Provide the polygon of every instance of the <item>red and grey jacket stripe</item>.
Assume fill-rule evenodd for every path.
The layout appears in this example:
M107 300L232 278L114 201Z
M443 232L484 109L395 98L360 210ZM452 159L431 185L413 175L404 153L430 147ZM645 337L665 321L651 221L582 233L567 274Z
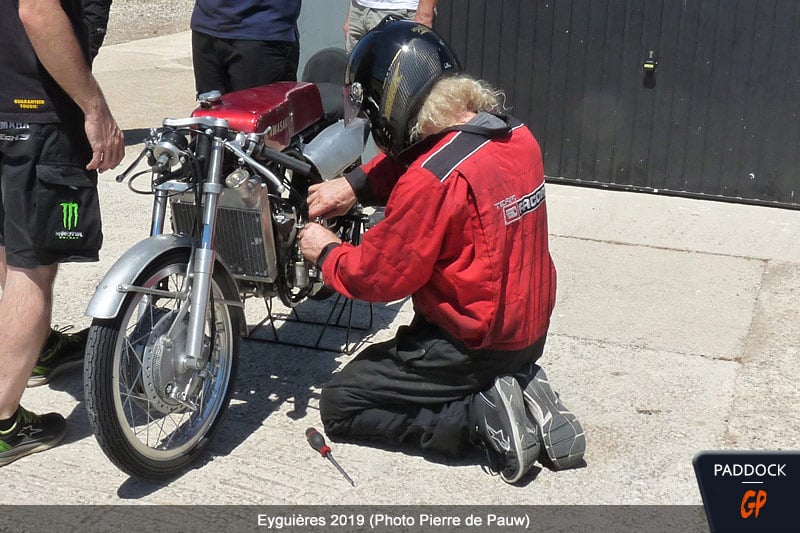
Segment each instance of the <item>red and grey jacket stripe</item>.
M445 134L451 131L459 131L456 135L423 161L421 166L436 176L440 181L444 181L458 166L492 140L509 135L514 130L524 125L518 120L510 117L507 121L507 127L499 128L487 128L466 124L447 129L441 133Z

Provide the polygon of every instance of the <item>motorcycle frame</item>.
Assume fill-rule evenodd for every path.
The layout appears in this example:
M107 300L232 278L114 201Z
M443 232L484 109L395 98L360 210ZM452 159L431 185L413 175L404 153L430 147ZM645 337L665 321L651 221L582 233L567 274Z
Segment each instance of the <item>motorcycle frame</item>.
M189 261L183 287L177 294L162 295L189 301L181 307L180 316L190 313L185 352L178 363L182 371L200 370L204 364L204 332L207 304L211 296L211 279L215 268L222 269L234 287L238 287L236 277L217 253L214 244L218 211L225 187L222 172L226 150L253 169L279 193L286 191L283 182L270 170L252 157L243 145L245 139L258 138L266 134L251 134L246 137L232 139L228 120L208 116L196 116L185 119L164 119L164 126L203 135L210 141L202 179L196 179L197 186L201 186L201 225L197 240L183 234L165 233L168 205L171 197L189 191L192 186L182 181L156 181L150 227L150 237L134 246L113 265L99 285L87 308L86 314L94 318L109 319L116 317L127 292L138 292L159 295L159 291L135 286L135 280L152 259L175 248L189 248ZM349 151L362 151L368 130L365 122L358 127L344 128L338 123L329 131L305 146L312 161L332 174L337 170L325 159L333 137L346 144ZM182 154L168 150L156 151L161 145L153 145L150 153L162 163L165 171L182 159ZM237 300L225 300L219 303L235 308L239 317L240 334L247 335L242 292L237 288ZM121 177L125 176L142 159L141 155ZM276 281L265 279L268 283Z

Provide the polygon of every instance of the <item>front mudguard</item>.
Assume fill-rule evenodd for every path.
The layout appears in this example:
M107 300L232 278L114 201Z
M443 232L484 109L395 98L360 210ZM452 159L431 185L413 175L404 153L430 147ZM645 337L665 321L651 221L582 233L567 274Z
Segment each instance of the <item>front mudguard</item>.
M193 247L191 239L184 234L163 234L150 237L137 243L123 254L108 271L96 288L94 293L87 306L85 315L97 319L114 319L119 312L127 292L121 290L121 286L134 284L146 267L155 259L172 250L183 249L190 251ZM222 289L226 299L232 302L241 302L235 280L226 265L217 256L214 267L215 272L224 271L224 277ZM243 306L231 303L229 306L233 315L237 318L241 335L247 335Z

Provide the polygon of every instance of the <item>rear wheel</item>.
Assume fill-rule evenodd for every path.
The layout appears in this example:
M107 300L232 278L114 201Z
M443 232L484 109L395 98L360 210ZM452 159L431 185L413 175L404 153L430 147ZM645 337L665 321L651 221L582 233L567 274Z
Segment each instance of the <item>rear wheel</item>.
M223 274L214 274L212 281L213 304L207 305L203 339L203 359L207 361L200 369L186 369L182 362L187 336L188 314L181 311L188 301L178 296L185 284L189 250L172 250L156 259L144 269L135 286L159 291L155 294L132 292L127 295L116 318L93 321L87 344L84 383L87 407L92 428L103 451L115 465L132 476L150 479L164 479L178 474L200 455L219 426L233 391L239 356L239 319L222 300L238 300L238 294Z

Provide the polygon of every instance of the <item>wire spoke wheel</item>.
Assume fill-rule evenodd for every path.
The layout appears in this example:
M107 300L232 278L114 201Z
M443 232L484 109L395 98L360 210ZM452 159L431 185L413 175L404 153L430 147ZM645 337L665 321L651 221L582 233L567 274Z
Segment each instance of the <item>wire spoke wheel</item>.
M127 295L116 318L111 320L95 320L89 333L85 373L85 394L92 428L103 451L120 469L134 476L151 479L164 479L178 474L201 453L218 427L233 390L239 355L239 326L236 317L222 301L239 297L215 275L212 280L212 303L207 304L203 335L203 352L199 369L186 364L185 357L189 325L188 300L184 298L189 251L181 249L171 251L158 258L145 268L135 285L154 292L132 292Z

